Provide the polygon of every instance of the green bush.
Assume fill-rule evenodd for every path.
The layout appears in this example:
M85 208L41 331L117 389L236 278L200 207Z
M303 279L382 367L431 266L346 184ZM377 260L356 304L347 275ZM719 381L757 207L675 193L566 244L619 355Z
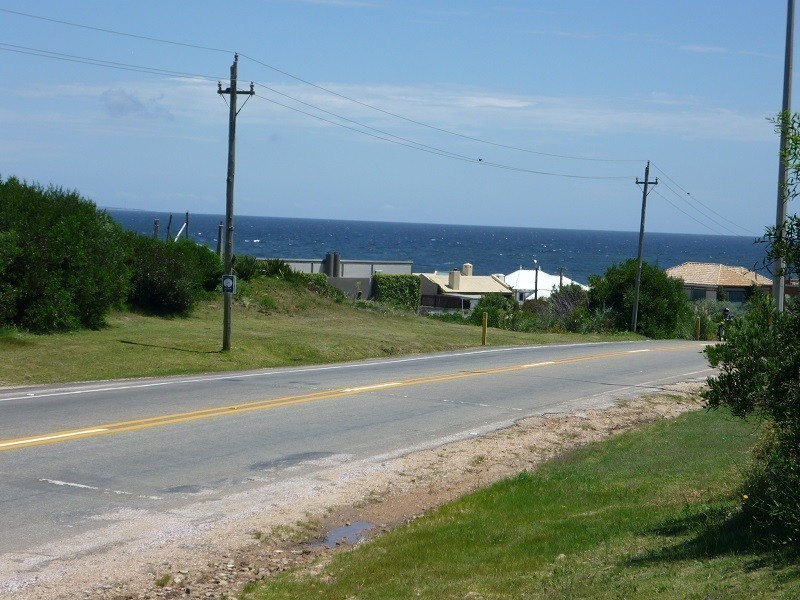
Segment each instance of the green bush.
M669 277L664 271L643 261L642 265L637 322L637 332L651 338L665 338L678 337L687 330L687 323L692 319L688 298L683 289L683 281ZM635 284L637 269L637 260L630 259L624 263L612 265L602 277L594 275L590 277L589 308L593 310L610 309L613 315L615 329L623 331L629 330L630 326L635 296Z
M263 266L261 261L249 255L235 255L233 263L233 271L238 280L247 281L251 280L264 273Z
M470 322L476 325L482 325L483 313L486 312L488 316L486 324L490 327L509 330L515 330L521 313L520 305L513 297L509 297L496 293L491 293L485 295L477 304L470 316Z
M222 263L216 254L208 248L187 240L181 239L176 242L162 241L142 236L131 235L128 240L131 251L132 279L128 301L133 307L158 314L186 314L207 293L216 289L220 282L223 270Z
M419 276L413 275L391 275L378 273L374 275L373 279L374 283L374 297L375 301L391 305L396 308L415 312L419 309L420 295L420 280Z
M0 180L0 296L0 326L17 326L40 333L102 327L109 310L123 301L127 293L128 275L125 260L124 232L105 212L97 210L95 204L74 192L52 186L44 188L37 184L28 184L12 177L4 181Z
M288 276L288 280L303 285L308 289L323 296L331 298L338 303L342 303L347 300L346 294L329 283L327 276L323 273L301 273L293 271Z
M726 327L726 342L706 347L705 351L712 367L719 368L719 376L708 379L708 391L704 394L711 409L727 405L736 416L744 418L755 415L766 419L768 434L755 455L755 462L745 488L748 499L745 507L762 524L779 529L784 540L800 543L800 399L800 346L797 342L800 331L800 306L792 301L783 313L776 313L773 298L759 293L751 299L751 309Z
M264 260L260 261L263 274L268 277L272 277L284 279L290 278L294 271L284 260L274 258Z

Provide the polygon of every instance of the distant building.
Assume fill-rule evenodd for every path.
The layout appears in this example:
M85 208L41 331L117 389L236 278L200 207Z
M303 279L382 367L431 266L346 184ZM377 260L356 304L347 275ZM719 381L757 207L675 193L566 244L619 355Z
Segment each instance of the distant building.
M754 285L761 288L767 293L771 293L772 281L766 277L744 267L729 266L715 263L688 262L665 270L667 275L673 278L684 280L684 289L691 300L715 300L723 298L734 304L740 304L746 301Z
M521 303L526 300L538 298L539 299L548 298L553 290L565 286L575 284L588 291L588 287L561 275L554 275L547 273L539 268L537 277L537 270L527 270L521 269L502 277L504 282L514 290L515 298Z
M374 292L373 286L375 274L396 275L411 275L413 270L413 261L407 261L349 260L341 259L339 252L328 252L324 258L318 259L284 258L280 259L289 265L293 270L304 273L324 273L327 277L330 284L340 290L349 298L353 300L361 299L365 300L372 299Z
M471 311L485 294L496 293L509 297L513 297L513 289L502 281L498 276L472 276L473 266L469 263L465 263L460 271L456 269L446 273L420 274L420 312L424 314L434 312Z

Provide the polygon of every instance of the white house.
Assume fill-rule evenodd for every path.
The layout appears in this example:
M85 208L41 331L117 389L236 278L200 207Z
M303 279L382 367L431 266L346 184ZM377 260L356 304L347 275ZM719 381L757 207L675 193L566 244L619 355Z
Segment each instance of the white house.
M568 286L572 284L576 284L588 291L588 286L581 284L561 275L553 275L545 272L540 269L536 270L529 270L521 269L504 276L504 282L514 290L514 297L521 303L528 299L543 298L548 298L553 290L563 286Z

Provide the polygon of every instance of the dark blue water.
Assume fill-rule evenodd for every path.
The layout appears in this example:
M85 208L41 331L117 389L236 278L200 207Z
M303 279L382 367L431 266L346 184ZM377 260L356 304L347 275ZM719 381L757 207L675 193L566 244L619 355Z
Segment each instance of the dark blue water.
M535 258L543 271L556 274L561 266L566 276L586 284L589 274L603 274L609 266L637 256L639 232L583 231L579 230L351 221L240 216L235 218L234 253L264 258L324 258L326 252L337 251L344 260L412 260L414 272L446 271L468 262L473 264L475 274L511 273L521 267L531 269ZM643 260L665 268L690 261L719 263L761 270L765 257L765 244L755 244L753 238L710 235L645 233ZM169 213L107 209L108 213L125 228L146 235L152 235L154 218L160 219L160 238L166 236ZM221 215L191 215L189 225L190 238L216 250L219 223L225 219ZM170 232L173 239L184 222L185 214L174 214Z

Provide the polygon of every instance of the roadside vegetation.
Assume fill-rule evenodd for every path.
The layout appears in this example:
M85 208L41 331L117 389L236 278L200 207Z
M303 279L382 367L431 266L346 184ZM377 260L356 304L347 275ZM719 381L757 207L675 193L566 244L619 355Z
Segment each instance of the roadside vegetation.
M222 293L217 293L198 302L190 314L166 316L135 310L111 310L106 318L106 325L98 330L80 330L41 335L14 328L0 329L0 386L21 385L226 371L325 363L480 347L481 329L437 322L377 303L353 303L342 300L334 288L322 287L323 281L290 275L290 280L279 277L261 277L239 282L233 305L231 352L221 352L222 334ZM596 334L581 336L565 333L523 333L492 329L487 336L487 345L499 346L639 339L629 334Z
M720 369L719 376L709 381L709 388L705 395L711 408L726 407L739 417L750 418L754 416L764 419L764 434L754 452L754 461L747 474L744 490L749 500L745 505L749 519L768 530L773 541L797 548L800 544L800 341L800 301L796 298L788 299L782 312L777 312L773 298L756 295L751 302L751 310L726 328L726 343L707 348L706 353L711 365ZM787 278L800 276L800 216L790 215L781 228L770 227L762 240L767 246L767 254L770 264L780 258L783 264L782 274ZM786 131L788 143L784 159L789 171L785 193L787 202L796 199L800 190L800 115L782 114L776 121L777 129Z
M745 422L723 411L695 412L634 431L583 448L452 503L327 561L249 586L242 597L247 600L295 598L796 598L800 592L800 576L794 548L772 542L744 513L740 486L750 450L759 434L759 421Z
M800 304L791 301L781 315L769 299L756 293L727 328L727 341L706 350L710 363L721 370L704 394L713 413L697 414L635 434L629 434L480 492L369 545L371 549L338 557L317 576L300 574L280 580L254 597L406 597L411 589L423 597L463 597L468 589L476 597L541 596L798 597L797 553L800 529ZM207 248L187 241L161 241L128 233L76 192L0 179L0 386L228 371L333 362L476 347L480 342L479 318L488 313L490 345L506 345L639 339L626 331L630 316L636 261L611 266L603 276L593 276L589 293L574 285L555 291L549 299L520 304L498 296L486 296L470 316L417 317L413 278L379 280L381 302L348 300L321 276L295 273L283 261L236 257L235 270L240 282L234 303L232 351L222 352L221 260ZM639 307L640 333L655 338L713 337L725 303L690 303L677 283L657 267L644 264ZM800 219L793 215L782 230L769 229L764 239L770 258L784 258L787 276L800 274ZM800 164L800 118L794 116L781 122L791 129L789 197L796 197ZM741 454L753 446L749 463Z

